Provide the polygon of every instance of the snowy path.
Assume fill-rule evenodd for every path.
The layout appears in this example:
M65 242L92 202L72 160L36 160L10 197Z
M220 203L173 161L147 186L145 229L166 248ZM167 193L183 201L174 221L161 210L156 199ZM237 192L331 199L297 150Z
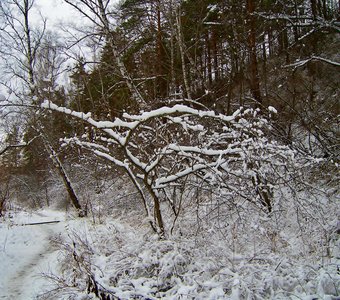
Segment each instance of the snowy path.
M51 238L63 231L65 224L62 222L53 224L43 224L28 226L10 226L5 223L0 223L0 299L10 299L25 300L34 299L37 294L43 292L44 288L48 287L48 282L39 275L43 272L48 272L56 267L57 251L50 243ZM14 220L15 224L25 224L29 223L56 220L64 220L64 214L48 211L44 211L43 213L37 214L15 216Z

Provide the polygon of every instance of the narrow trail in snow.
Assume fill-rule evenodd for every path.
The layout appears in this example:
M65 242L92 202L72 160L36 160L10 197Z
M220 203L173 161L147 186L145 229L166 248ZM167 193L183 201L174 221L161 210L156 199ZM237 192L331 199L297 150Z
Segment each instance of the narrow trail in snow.
M51 244L51 240L53 236L57 234L56 226L53 224L34 225L38 226L41 233L38 238L33 242L38 243L42 246L33 255L28 262L20 266L19 270L15 274L7 280L4 289L5 294L0 296L0 299L7 299L26 300L33 299L32 296L27 294L27 290L29 290L34 282L40 276L39 273L44 270L39 270L38 267L42 261L47 261L49 255L53 254L58 249Z

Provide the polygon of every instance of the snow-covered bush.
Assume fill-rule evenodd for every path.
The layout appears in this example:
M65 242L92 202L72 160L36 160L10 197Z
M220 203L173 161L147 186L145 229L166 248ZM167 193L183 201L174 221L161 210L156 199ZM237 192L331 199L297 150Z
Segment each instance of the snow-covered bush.
M174 225L184 208L193 204L206 205L208 194L217 194L218 201L225 203L232 207L249 206L270 214L273 210L273 195L276 187L290 179L281 172L294 162L294 152L287 147L269 139L266 133L270 128L270 124L257 110L240 108L230 117L210 111L201 111L182 105L175 105L171 107L164 107L137 115L124 114L121 119L117 118L113 121L95 121L90 115L72 111L46 101L42 107L68 114L86 122L90 127L91 134L64 139L67 144L74 144L89 150L95 154L124 169L139 193L145 210L146 217L152 226L161 236L174 229ZM168 203L173 213L164 221L163 203ZM204 192L203 202L198 200ZM216 197L212 200L216 203Z
M259 299L316 296L335 295L340 291L337 270L338 256L335 251L339 238L335 232L339 211L336 189L325 187L310 173L326 161L310 157L277 142L271 134L271 123L257 110L239 108L231 117L208 111L202 111L181 105L166 107L136 115L125 114L113 121L96 121L88 114L76 112L45 102L43 107L73 116L88 124L90 134L64 139L65 145L77 145L123 169L140 197L147 218L140 218L140 213L125 216L125 221L134 224L134 228L125 229L117 224L105 223L96 228L93 238L85 242L70 242L71 247L65 248L75 266L75 273L65 272L65 278L76 278L75 290L81 293L89 292L99 297L100 293L121 299ZM149 221L155 233L150 233L143 225ZM142 228L136 232L138 224Z

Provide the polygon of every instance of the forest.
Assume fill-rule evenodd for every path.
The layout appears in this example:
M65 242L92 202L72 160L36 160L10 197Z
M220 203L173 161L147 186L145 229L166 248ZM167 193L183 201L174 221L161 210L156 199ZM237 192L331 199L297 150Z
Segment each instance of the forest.
M54 288L40 295L39 299L340 299L340 199L339 195L340 87L340 0L62 0L63 4L72 14L72 19L50 26L49 19L40 11L37 0L0 0L0 224L7 222L14 211L37 211L47 209L65 212L72 219L87 223L87 233L74 229L50 241L61 251L59 266L53 273L43 274L54 284Z

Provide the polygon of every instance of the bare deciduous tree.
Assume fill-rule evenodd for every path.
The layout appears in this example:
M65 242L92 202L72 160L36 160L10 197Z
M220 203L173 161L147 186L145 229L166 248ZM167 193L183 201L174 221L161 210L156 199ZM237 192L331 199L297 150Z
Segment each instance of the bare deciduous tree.
M45 38L46 24L46 20L41 16L41 26L33 26L31 20L31 14L34 9L35 0L6 0L0 2L0 16L3 20L3 26L0 32L0 38L4 46L0 48L0 52L8 71L9 81L3 81L2 84L10 88L10 91L15 91L14 101L20 100L24 105L36 105L42 101L41 97L44 93L45 88L42 84L45 78L41 76L49 76L53 85L58 68L59 70L58 60L51 44ZM33 127L36 136L44 137L43 141L55 166L62 178L74 206L80 211L81 205L74 189L59 158L51 143L47 143L48 140L43 131L44 126L41 119L36 117L35 112L31 113L27 111L28 116L25 126Z

